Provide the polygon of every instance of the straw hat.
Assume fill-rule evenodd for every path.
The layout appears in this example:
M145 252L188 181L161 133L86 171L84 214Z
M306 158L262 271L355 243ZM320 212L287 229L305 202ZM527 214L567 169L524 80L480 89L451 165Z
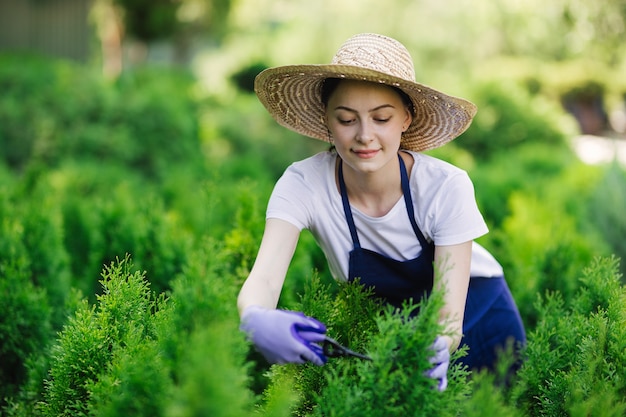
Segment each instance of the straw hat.
M434 89L416 82L412 58L407 50L400 42L382 35L366 33L356 35L346 41L335 54L330 64L320 65L293 65L270 68L258 74L255 80L255 91L260 101L279 124L303 135L329 142L330 138L325 121L325 110L321 100L321 88L324 80L328 78L340 78L370 81L396 87L405 92L413 102L415 113L412 123L402 137L400 148L417 151L423 151L439 147L459 136L468 128L476 111L476 106L470 102L463 99L447 95Z

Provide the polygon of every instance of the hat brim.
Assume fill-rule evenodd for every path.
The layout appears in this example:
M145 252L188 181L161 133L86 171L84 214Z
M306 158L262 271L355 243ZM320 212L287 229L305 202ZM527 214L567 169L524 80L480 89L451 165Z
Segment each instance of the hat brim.
M321 100L321 90L324 79L332 78L360 80L383 84L398 88L408 95L413 103L415 111L413 121L402 137L400 147L407 150L422 151L437 148L455 139L469 127L477 110L474 104L464 99L448 95L425 85L389 75L378 71L349 65L326 64L324 65L293 65L270 68L263 71L255 77L255 92L272 117L281 125L306 136L329 142L329 133L325 121L325 110Z

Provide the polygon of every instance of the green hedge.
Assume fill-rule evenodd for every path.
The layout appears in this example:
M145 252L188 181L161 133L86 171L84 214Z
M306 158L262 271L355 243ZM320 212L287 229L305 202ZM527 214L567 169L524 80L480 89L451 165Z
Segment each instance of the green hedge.
M167 70L136 71L109 85L88 69L31 57L1 56L0 61L0 133L0 347L0 409L8 416L76 415L239 416L389 415L397 411L429 415L595 415L599 403L609 416L624 412L624 368L624 290L613 253L623 257L623 232L626 220L619 210L624 180L623 168L582 166L568 147L555 110L512 86L476 85L474 99L482 110L473 128L451 144L432 153L467 169L475 184L477 199L492 232L480 239L500 260L527 327L529 341L525 364L515 378L503 385L498 374L469 374L457 367L451 371L450 390L440 395L421 376L426 346L436 331L432 314L422 314L414 332L402 317L380 313L358 286L341 286L331 281L323 255L309 233L303 233L279 301L282 308L302 309L328 323L330 334L353 348L376 357L373 363L336 359L325 367L303 366L268 367L239 332L235 296L253 263L263 230L265 206L275 180L290 162L326 148L323 143L295 136L276 125L252 96L235 96L229 101L194 96L193 80ZM413 347L395 351L397 344Z
M19 172L34 163L42 163L46 166L55 166L65 160L89 160L99 163L107 162L131 167L149 178L161 178L172 163L199 165L200 147L196 101L191 98L192 80L185 74L172 73L164 77L146 70L126 75L115 84L108 84L93 71L70 63L52 61L41 58L0 55L0 90L4 92L0 98L0 160Z
M478 112L469 129L459 138L454 142L459 146L469 151L473 156L481 161L490 159L504 151L508 153L513 152L521 145L532 143L538 144L564 146L566 139L561 123L563 111L556 105L539 96L533 96L522 86L513 82L501 81L480 82L471 88L471 96L478 108Z

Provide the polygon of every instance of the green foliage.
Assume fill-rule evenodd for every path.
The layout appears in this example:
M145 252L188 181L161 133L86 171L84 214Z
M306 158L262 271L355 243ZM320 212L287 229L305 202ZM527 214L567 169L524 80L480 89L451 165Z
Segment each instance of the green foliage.
M470 375L471 379L471 395L464 401L459 404L459 415L466 417L499 416L497 417L521 417L525 415L513 405L510 404L507 391L498 380L498 375L488 372L482 371L478 373Z
M236 85L239 90L246 93L254 93L254 81L257 75L264 70L269 66L261 62L256 62L242 68L238 71L234 73L231 77L232 82Z
M328 384L317 398L317 405L313 415L320 416L330 415L339 416L378 416L401 415L428 416L455 416L460 403L469 392L466 380L468 372L458 364L452 364L448 371L448 388L441 393L435 389L436 382L424 374L432 366L429 362L429 348L440 330L438 323L439 311L442 301L435 293L428 301L420 305L420 314L412 319L408 316L415 307L407 306L401 314L388 309L376 319L378 332L373 335L368 351L373 360L369 362L344 362L327 374ZM452 362L464 352L460 350L453 355Z
M146 339L141 328L137 328L137 333L130 332L126 336L123 348L115 351L105 372L100 375L96 381L91 380L87 383L89 395L88 404L90 415L115 417L123 415L153 417L163 416L167 405L171 398L172 382L169 369L165 366L163 358L160 354L157 342L152 339Z
M520 192L524 194L537 195L546 200L550 193L567 191L556 185L555 189L548 188L559 183L561 177L568 168L575 169L580 169L580 164L576 164L571 150L562 146L537 143L527 143L517 147L512 151L507 149L504 144L489 161L484 161L468 169L474 185L477 201L485 219L496 228L500 228L505 218L511 214L509 200L513 194ZM556 204L562 203L559 199ZM460 137L459 142L464 140Z
M301 138L277 126L252 96L233 96L230 101L194 98L188 76L160 70L129 73L110 85L88 70L57 62L4 56L0 58L0 201L0 410L8 416L82 415L225 416L394 415L624 415L625 290L620 286L616 259L590 262L596 255L622 254L623 171L616 166L605 168L583 166L565 145L555 111L517 86L482 84L475 89L480 111L473 130L434 154L466 167L474 181L478 200L492 231L480 241L500 259L530 338L524 368L504 387L496 374L468 375L463 369L452 367L448 392L438 393L424 374L427 349L438 329L435 322L436 297L415 320L382 309L360 286L332 282L323 254L308 231L302 234L281 295L280 307L302 310L328 324L329 335L353 349L371 355L373 362L337 358L322 366L266 366L237 329L236 295L254 260L264 225L264 207L274 182L289 163L327 148L323 142ZM66 323L55 344L51 332ZM96 282L103 265L107 265L101 285Z
M125 30L131 38L145 42L160 40L172 40L187 35L191 29L202 29L202 35L210 34L214 39L224 36L228 27L228 17L231 7L232 0L113 0L117 5L121 6Z
M26 361L31 357L35 358L44 353L45 348L52 339L51 310L44 290L35 286L31 281L27 268L20 264L19 259L0 262L0 382L0 409L4 404L5 399L17 394L21 385L26 381L27 377Z
M533 305L537 292L542 293L546 290L559 290L569 303L578 285L576 279L579 273L591 260L596 252L591 242L578 233L574 219L564 213L559 213L559 218L554 217L559 206L552 205L553 201L543 200L520 193L515 193L510 200L511 213L500 230L495 231L487 238L493 240L487 247L494 247L494 252L504 267L510 287L525 323L532 328L537 321L537 311Z
M474 92L472 98L479 110L470 128L456 141L457 145L467 150L476 158L482 160L488 160L503 150L509 152L523 144L536 143L547 145L563 145L565 138L558 122L561 111L548 103L540 97L530 95L526 90L514 83L499 82L485 82L474 86Z
M288 165L297 160L301 159L328 148L328 144L322 141L303 137L279 126L267 113L260 112L259 103L255 96L245 95L223 102L214 99L206 103L207 111L202 114L201 131L202 142L210 165L219 171L224 178L252 178L256 181L274 183Z
M442 394L434 388L435 381L425 376L424 372L431 367L429 360L429 348L442 329L438 323L439 309L443 301L440 294L434 293L428 300L418 305L407 304L401 312L385 307L357 282L340 285L337 290L322 282L318 276L313 276L302 298L301 310L327 324L328 334L355 351L367 352L372 358L371 362L351 358L331 359L323 368L312 365L296 366L292 365L271 367L270 384L266 392L265 401L271 403L276 395L276 386L282 387L290 380L299 401L293 407L293 415L373 416L404 415L455 415L460 402L469 392L466 383L467 371L457 364L452 365L449 372L449 387ZM409 317L416 308L420 308L420 314L413 318ZM453 361L464 353L460 350L453 357ZM284 395L282 390L278 390L279 395Z
M36 286L45 289L51 304L57 306L62 306L65 302L65 298L71 287L68 255L63 245L63 234L61 220L54 198L48 195L31 200L23 208L21 223L23 228L22 237L29 261L29 272L31 276L31 280ZM55 328L59 328L64 319L61 315L64 311L54 310L53 315L53 321Z
M598 258L584 271L581 280L582 286L572 307L568 308L559 294L549 294L537 301L537 307L540 312L540 320L536 328L529 335L529 342L526 351L526 361L519 373L520 383L513 388L513 400L529 415L595 415L612 416L623 415L626 405L625 399L626 387L625 373L626 331L624 325L626 318L626 289L621 285L617 258ZM602 403L602 408L593 407Z
M235 325L236 321L214 322L210 327L200 329L191 335L184 360L177 371L180 381L174 395L174 401L165 408L168 416L175 417L209 416L222 417L237 417L251 414L253 403L253 397L248 388L248 376L245 371L243 349L233 353L232 348L244 346L243 337Z
M189 245L185 235L176 232L176 224L169 221L167 217L162 215L165 211L159 198L154 196L145 196L145 198L137 198L123 186L118 189L114 190L114 198L100 201L96 208L100 214L100 226L101 240L104 244L100 251L102 257L100 263L105 264L127 253L132 255L138 268L153 271L150 280L153 290L158 294L168 289L170 280L182 269L186 259L186 255Z
M9 189L4 187L0 192L0 264L13 265L20 275L25 275L37 290L43 289L46 293L46 297L53 308L51 318L54 329L58 329L64 320L64 311L53 307L63 306L67 294L71 287L67 255L63 246L61 222L59 214L50 195L34 194L31 199L23 199L18 188Z
M159 330L159 345L174 378L177 382L170 403L164 408L167 416L194 416L198 415L227 416L250 415L253 405L253 393L248 389L250 364L246 364L249 347L238 327L239 320L235 300L240 284L230 270L229 255L222 245L211 239L206 239L191 255L185 270L172 281L172 294L169 302L172 310L168 320L164 320Z
M126 30L130 36L143 41L149 41L169 38L177 31L179 24L176 14L179 7L179 3L171 0L113 0L123 8L123 18Z
M0 86L4 94L0 98L0 158L15 169L23 169L28 164L42 163L46 166L54 166L65 160L87 160L126 166L150 178L161 178L171 164L188 164L198 167L200 155L195 103L190 96L192 80L184 74L173 74L164 78L156 76L147 70L129 74L114 85L107 84L88 69L66 63L34 59L21 59L11 56L0 56Z
M602 178L598 182L588 201L589 219L591 227L596 228L600 234L610 247L614 254L626 261L626 241L623 236L626 236L626 219L623 213L623 202L626 201L626 171L615 162L607 167ZM622 275L626 273L626 262L623 262L621 266Z
M365 291L359 284L341 284L338 289L335 284L325 284L318 274L314 274L309 278L301 297L301 302L291 306L298 311L302 311L326 324L328 334L339 342L356 351L364 351L371 333L377 330L374 316L381 311L380 303L371 297L371 291ZM275 386L287 386L286 381L292 381L292 388L297 395L298 399L293 411L295 415L308 415L317 403L316 397L326 385L326 374L343 360L350 359L331 359L323 368L308 364L303 366L292 365L282 366L272 366L270 374L270 385L265 394L265 400L272 403L275 392L282 396L282 390L277 390Z
M129 257L104 269L102 277L104 292L98 299L99 303L98 307L90 307L85 301L60 334L58 342L53 348L50 372L46 383L45 400L42 406L43 416L71 416L87 414L91 397L91 389L109 369L119 361L129 357L121 354L138 348L141 343L154 339L154 325L152 321L152 313L158 306L152 297L147 283L140 272L131 273L132 266ZM110 386L116 385L109 379Z
M234 300L238 286L223 268L225 254L215 243L207 242L203 249L193 254L185 271L172 282L172 297L167 301L154 297L143 274L136 272L128 257L106 268L102 282L105 291L98 298L98 305L91 308L84 303L62 332L53 350L51 367L44 392L41 415L83 415L106 416L126 415L147 416L177 416L210 415L236 416L247 415L253 407L253 396L247 385L249 380L245 362L248 346L237 327L238 321Z

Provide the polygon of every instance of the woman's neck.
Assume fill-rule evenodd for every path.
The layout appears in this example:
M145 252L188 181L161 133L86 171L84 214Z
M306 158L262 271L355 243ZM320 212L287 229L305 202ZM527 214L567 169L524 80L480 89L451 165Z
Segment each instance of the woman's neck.
M373 217L381 217L387 214L397 203L402 196L401 180L399 162L397 158L393 158L389 163L377 171L369 173L358 173L352 170L345 163L343 166L343 174L349 200L351 205L363 213ZM400 154L404 161L409 173L413 163L413 158L407 153L401 152Z

